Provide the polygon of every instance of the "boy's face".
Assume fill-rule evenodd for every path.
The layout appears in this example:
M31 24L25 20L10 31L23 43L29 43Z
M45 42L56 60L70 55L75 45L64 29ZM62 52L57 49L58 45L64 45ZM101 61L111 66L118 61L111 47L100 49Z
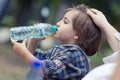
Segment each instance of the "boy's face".
M55 35L55 37L62 41L62 42L66 44L67 43L73 43L71 44L75 43L75 42L77 38L76 32L73 28L73 24L72 20L73 18L77 13L78 12L74 10L70 10L72 11L68 11L64 16L63 19L58 22L57 21L58 30Z

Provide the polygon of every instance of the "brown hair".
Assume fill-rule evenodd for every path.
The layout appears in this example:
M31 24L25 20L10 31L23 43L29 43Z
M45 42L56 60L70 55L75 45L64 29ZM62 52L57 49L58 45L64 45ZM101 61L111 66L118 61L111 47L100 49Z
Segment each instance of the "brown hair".
M79 38L78 37L77 43L86 53L88 56L94 55L99 49L100 49L103 37L101 30L96 26L91 18L87 13L86 15L86 8L89 8L83 4L81 5L79 5L72 8L67 9L67 11L76 10L78 11L78 13L75 17L74 15L73 22L73 27L75 31L76 31Z

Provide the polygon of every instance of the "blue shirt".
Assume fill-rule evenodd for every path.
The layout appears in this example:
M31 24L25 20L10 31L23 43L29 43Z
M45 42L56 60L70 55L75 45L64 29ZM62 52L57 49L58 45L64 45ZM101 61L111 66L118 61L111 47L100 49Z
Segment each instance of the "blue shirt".
M64 44L66 45L62 45L56 46L53 48L47 51L36 50L35 55L37 58L41 59L41 62L43 65L44 79L47 80L81 80L81 78L85 76L90 70L89 63L89 61L86 54L85 53L79 46L71 44Z

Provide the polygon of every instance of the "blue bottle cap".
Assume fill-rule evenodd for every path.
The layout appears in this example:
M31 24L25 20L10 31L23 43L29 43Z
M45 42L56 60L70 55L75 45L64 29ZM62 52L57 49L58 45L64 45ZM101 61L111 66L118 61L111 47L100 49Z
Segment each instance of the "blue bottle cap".
M32 67L37 68L39 68L43 65L41 63L37 61L33 61L31 64Z
M52 25L52 31L55 32L59 29L58 28L55 24L53 27Z

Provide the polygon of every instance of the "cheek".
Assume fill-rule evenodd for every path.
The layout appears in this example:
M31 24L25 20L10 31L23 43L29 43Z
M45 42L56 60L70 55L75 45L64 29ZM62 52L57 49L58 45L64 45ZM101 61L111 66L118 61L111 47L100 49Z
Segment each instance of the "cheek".
M69 28L64 27L64 29L62 26L60 29L59 27L57 34L62 35L66 34L70 32Z
M60 37L66 33L66 32L65 28L60 27L59 29L58 27L58 30L55 35L56 38Z
M61 35L65 34L65 31L60 28L59 28L55 35L55 37L58 37L56 38L61 37Z
M68 28L62 28L58 29L58 31L56 33L55 37L56 37L59 38L57 37L62 38L68 38L73 36L74 35L73 30L72 30Z

